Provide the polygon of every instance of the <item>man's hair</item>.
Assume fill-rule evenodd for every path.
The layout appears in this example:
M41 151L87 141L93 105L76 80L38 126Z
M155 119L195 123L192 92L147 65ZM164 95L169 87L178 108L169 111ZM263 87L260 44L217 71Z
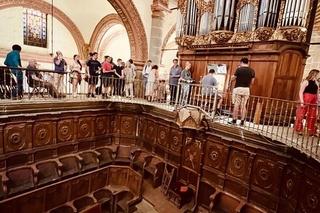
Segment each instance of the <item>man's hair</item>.
M153 65L152 68L153 69L158 69L158 66L157 65Z
M215 71L214 69L210 69L209 72L210 73L212 74L216 72Z
M152 60L148 60L147 62L151 62L152 64Z
M93 55L97 55L98 53L97 52L93 52L92 55L93 57Z
M119 58L118 57L117 62L121 61L123 60Z
M22 48L21 47L20 45L16 44L15 43L12 47L12 50L15 50L20 52Z
M105 58L103 59L108 59L106 58L111 57L107 55L103 57Z
M173 62L176 62L174 61L178 62L178 59L173 59Z
M132 59L131 59L128 60L132 65L133 61Z
M243 64L248 64L249 61L248 58L241 58L240 62L245 63Z

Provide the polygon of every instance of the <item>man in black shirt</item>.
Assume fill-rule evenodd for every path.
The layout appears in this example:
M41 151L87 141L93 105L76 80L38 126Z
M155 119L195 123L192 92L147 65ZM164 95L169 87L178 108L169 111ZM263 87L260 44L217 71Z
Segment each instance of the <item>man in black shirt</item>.
M122 69L123 71L122 63L122 59L118 59L117 61L117 65L116 65L112 68L115 69L114 78L113 91L113 95L121 96L123 91L124 91L124 81L122 77Z
M98 54L97 52L94 52L92 58L87 63L87 68L88 84L88 92L87 97L95 97L95 95L94 95L97 82L98 82L98 76L101 69L101 63L97 60Z
M232 99L233 105L234 103L233 115L233 119L231 123L229 123L235 125L237 121L238 118L239 106L240 108L241 121L240 125L244 125L244 121L246 114L246 104L249 98L250 94L250 86L254 83L255 73L253 69L248 66L248 59L243 57L240 61L240 67L238 67L236 71L232 77L231 76L231 81L236 81L235 86L233 90Z

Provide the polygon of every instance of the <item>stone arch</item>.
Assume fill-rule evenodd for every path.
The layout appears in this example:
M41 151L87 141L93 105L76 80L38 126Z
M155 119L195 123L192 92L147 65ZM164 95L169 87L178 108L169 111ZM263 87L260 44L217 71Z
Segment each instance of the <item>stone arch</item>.
M173 33L175 33L176 29L176 24L174 24L169 31L166 36L164 40L163 41L161 48L160 59L160 64L162 64L162 60L164 52L164 50L168 42L168 40L169 40Z
M148 47L147 38L144 26L139 13L132 0L107 0L113 7L116 11L121 19L126 30L129 38L129 42L131 45L131 57L135 62L135 64L142 66L148 57Z
M125 33L127 32L124 30L120 30L118 31L117 31L107 36L105 40L100 44L100 48L101 47L99 52L98 55L102 56L102 50L104 50L108 48L112 42L116 40L117 39L118 39L122 36L123 36L124 32Z
M115 25L120 24L124 26L122 21L119 15L117 14L109 14L102 19L100 21L96 26L91 37L90 42L90 46L92 49L92 51L97 51L101 43L101 41L104 35L111 27ZM130 44L133 45L135 44ZM129 41L131 41L130 39Z
M53 17L57 19L59 21L66 27L73 37L78 49L79 54L82 56L88 57L87 56L84 52L85 48L85 42L83 37L80 31L70 18L64 13L62 11L55 7L53 7ZM48 3L41 0L32 0L34 1L26 0L9 0L11 1L4 0L0 0L0 10L7 8L15 7L19 6L31 8L35 9L47 14L51 14L52 12L52 5Z

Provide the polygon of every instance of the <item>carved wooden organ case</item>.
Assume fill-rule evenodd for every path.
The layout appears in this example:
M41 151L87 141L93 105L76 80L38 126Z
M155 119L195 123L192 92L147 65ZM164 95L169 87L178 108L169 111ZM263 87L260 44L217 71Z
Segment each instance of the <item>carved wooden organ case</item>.
M253 90L254 95L287 99L291 99L297 95L295 91L289 95L277 92L287 90L296 90L301 80L307 55L316 8L318 0L200 0L178 0L178 13L176 28L176 42L179 46L179 56L184 68L184 61L190 61L193 66L193 75L196 80L207 73L206 66L207 63L223 63L227 64L229 78L239 64L239 60L243 57L248 57L250 61L250 66L254 68L256 72L256 76L262 85L263 81L272 87L276 84L280 84L284 87L274 91L271 89L264 90L261 85ZM296 61L296 63L288 63L291 61ZM282 82L285 77L287 82ZM263 62L264 66L260 66Z

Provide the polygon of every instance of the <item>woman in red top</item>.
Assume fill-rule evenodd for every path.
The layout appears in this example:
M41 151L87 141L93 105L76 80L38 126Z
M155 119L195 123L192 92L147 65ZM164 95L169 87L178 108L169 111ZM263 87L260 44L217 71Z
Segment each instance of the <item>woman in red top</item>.
M112 75L113 75L115 71L116 70L112 69L111 58L110 56L105 56L105 60L102 66L102 98L108 98L108 95L106 94L110 94L110 87L112 79Z

